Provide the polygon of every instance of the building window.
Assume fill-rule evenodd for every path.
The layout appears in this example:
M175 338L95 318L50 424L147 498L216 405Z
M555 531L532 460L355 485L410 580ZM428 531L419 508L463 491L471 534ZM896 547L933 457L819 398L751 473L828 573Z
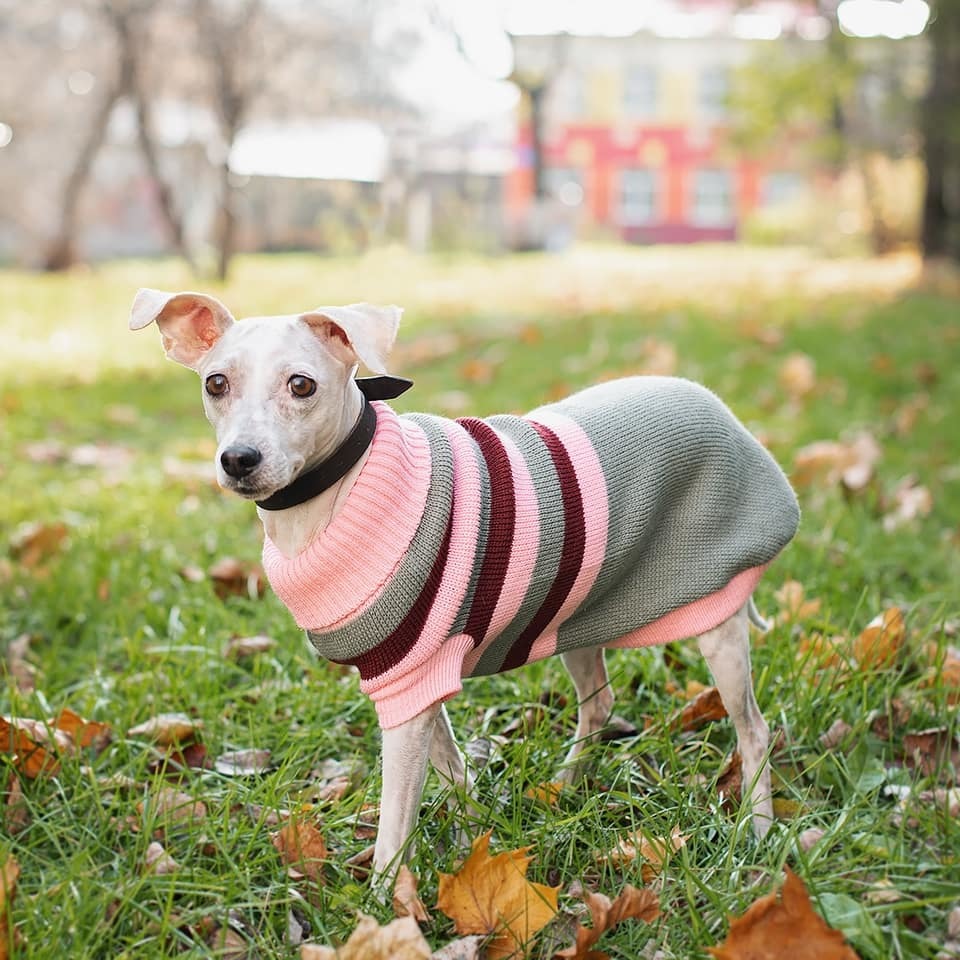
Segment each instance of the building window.
M623 101L624 111L627 116L634 118L649 118L657 115L657 103L658 89L657 74L651 66L636 65L628 68L624 80Z
M760 203L762 207L772 207L789 203L797 199L803 190L803 180L798 173L790 171L774 171L765 176L762 183Z
M727 102L730 86L730 71L724 66L710 66L701 71L699 78L699 109L702 116L707 119L720 119L727 115Z
M573 167L550 167L545 172L545 184L548 195L554 198L566 206L575 207L581 205L585 197L583 172Z
M658 183L659 179L657 171L645 168L623 169L621 176L619 214L621 223L625 225L644 225L656 222L658 218Z
M696 225L704 227L728 227L734 223L733 177L729 171L717 169L702 169L694 173L691 219Z

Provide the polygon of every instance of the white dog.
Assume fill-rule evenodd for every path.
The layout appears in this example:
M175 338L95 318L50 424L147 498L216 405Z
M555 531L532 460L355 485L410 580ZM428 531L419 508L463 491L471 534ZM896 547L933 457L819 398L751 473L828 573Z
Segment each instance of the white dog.
M401 311L361 304L235 322L227 309L210 295L142 290L133 302L131 329L158 323L167 355L201 375L204 409L218 436L217 468L220 485L256 502L265 531L264 564L272 585L323 656L358 667L362 689L374 699L383 733L383 799L373 867L381 880L391 875L409 850L429 758L445 781L473 789L443 706L466 676L495 673L559 652L580 698L576 738L566 757L565 779L574 780L579 753L606 723L612 708L603 648L645 646L696 635L737 735L754 832L762 837L773 819L767 752L769 733L752 691L748 631L752 591L763 570L794 534L800 516L792 490L774 460L712 393L695 384L676 378L640 377L605 383L521 417L452 420L420 414L398 417L385 402L411 384L385 374ZM379 376L355 378L360 363Z

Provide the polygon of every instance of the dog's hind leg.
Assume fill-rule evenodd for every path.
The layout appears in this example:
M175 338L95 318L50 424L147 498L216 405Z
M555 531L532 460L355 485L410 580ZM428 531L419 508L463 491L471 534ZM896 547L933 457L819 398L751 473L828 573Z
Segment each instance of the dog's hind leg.
M767 752L769 744L769 729L756 702L752 685L749 643L748 609L746 605L727 620L698 638L699 649L707 662L722 701L735 727L742 764L743 801L751 806L753 832L758 837L765 836L774 818Z
M463 788L469 796L473 790L473 778L467 770L464 755L456 740L445 708L441 705L434 728L429 753L430 762L442 779L450 786Z
M593 647L572 650L562 654L562 660L573 681L578 699L578 721L574 740L564 761L564 767L559 777L561 782L572 783L581 775L578 759L587 744L597 736L609 718L613 707L614 695L610 686L605 662L604 647Z

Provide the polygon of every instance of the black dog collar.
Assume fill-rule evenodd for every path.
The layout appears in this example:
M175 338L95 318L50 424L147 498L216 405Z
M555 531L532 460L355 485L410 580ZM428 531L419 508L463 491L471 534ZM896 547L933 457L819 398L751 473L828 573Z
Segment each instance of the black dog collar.
M324 461L299 476L291 483L263 500L256 501L257 506L270 511L286 509L308 501L331 487L346 475L357 462L372 442L376 427L377 417L369 401L394 399L412 386L413 382L409 379L384 375L355 379L364 397L363 409L354 428L337 449Z

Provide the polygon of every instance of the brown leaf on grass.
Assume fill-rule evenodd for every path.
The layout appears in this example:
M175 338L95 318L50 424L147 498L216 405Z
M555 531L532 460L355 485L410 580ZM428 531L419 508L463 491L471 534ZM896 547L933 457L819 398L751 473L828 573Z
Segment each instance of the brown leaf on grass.
M892 606L873 619L859 636L853 641L852 652L860 667L868 669L881 669L893 666L897 660L906 638L905 622L901 609Z
M731 801L739 802L742 797L742 758L738 750L735 750L717 779L717 791L721 801L721 806L728 809Z
M36 668L27 659L32 638L29 633L23 633L10 642L7 649L7 667L16 688L21 694L28 694L34 691L35 687Z
M20 871L18 863L12 856L8 856L0 869L0 960L6 960L13 957L16 940L16 932L10 922L9 911L16 893L16 886Z
M199 921L194 932L203 942L207 946L213 949L214 955L220 960L253 960L260 955L242 934L236 930L229 923L222 923L211 916L205 916Z
M924 777L938 777L945 782L952 783L956 782L960 768L960 739L948 727L937 727L905 734L903 738L904 758L907 767L918 770Z
M2 799L2 826L11 836L15 836L29 826L32 820L31 814L27 804L20 778L15 771L11 771L9 777L6 790Z
M288 872L296 879L306 877L317 883L324 883L323 873L324 865L328 857L328 850L320 830L300 815L294 815L278 830L270 834L271 842L280 855L282 861L288 868Z
M849 441L817 441L796 451L791 479L796 487L808 487L817 482L829 486L839 483L850 493L856 493L865 489L873 478L876 465L883 453L876 439L870 433L861 433Z
M437 908L454 921L459 934L495 934L488 947L488 960L498 960L515 955L557 912L557 889L532 882L525 877L532 858L527 855L529 847L501 853L491 857L489 853L490 831L473 841L470 855L456 874L440 874Z
M113 736L111 727L107 724L100 722L86 720L68 708L63 707L54 722L54 726L70 735L76 745L81 748L93 748L97 755L108 746Z
M789 867L785 867L786 880L781 890L772 892L756 900L742 917L731 919L729 934L723 943L707 950L717 960L781 960L788 957L792 960L859 960L858 956L846 942L842 933L832 928L813 910L805 885Z
M727 716L727 712L722 702L719 692L716 687L708 687L699 693L689 702L670 721L670 726L677 726L684 732L690 732L704 726L708 723L720 720Z
M199 738L203 728L202 722L180 713L164 713L159 714L128 730L128 736L135 737L144 737L151 740L159 746L173 746L193 742Z
M15 768L31 780L41 776L51 776L59 772L60 762L54 752L48 752L44 745L50 738L44 726L37 721L29 721L0 717L0 752L10 755Z
M613 901L603 894L584 891L578 884L569 891L572 896L581 896L590 911L592 924L589 929L577 924L575 943L571 946L555 952L553 956L565 960L609 960L609 954L592 949L603 934L625 920L638 919L648 923L653 922L660 914L658 897L649 889L638 889L628 884Z
M47 523L36 522L24 525L15 532L10 544L12 554L22 567L32 571L40 571L43 565L59 553L63 547L69 531L67 525L61 522Z
M782 624L802 621L817 614L821 606L821 599L806 599L804 587L797 580L788 580L773 594L781 608L776 617L776 622Z
M939 655L937 644L931 642L926 649L927 655L932 664L921 681L920 686L924 688L939 687L946 690L946 699L949 704L954 705L960 703L960 649L951 646L946 649L942 662L938 663Z
M819 738L819 742L822 748L827 751L832 751L844 741L852 731L853 728L842 718L838 718Z
M169 787L162 787L147 798L136 805L137 812L142 816L147 813L152 814L155 818L164 820L169 824L201 821L206 817L207 811L204 803L196 800L188 794Z
M841 670L850 666L847 655L850 648L849 640L841 635L835 635L827 636L818 632L801 635L797 647L797 660L816 669L828 669Z
M648 884L662 872L663 868L673 853L685 846L688 837L680 833L679 827L674 827L669 837L651 837L640 831L630 833L618 839L617 843L609 852L598 857L599 861L619 865L630 863L638 859L643 861L641 872L643 883Z
M815 362L809 355L802 353L792 353L785 358L778 371L778 383L792 401L800 401L813 391L817 383Z
M483 946L484 938L479 936L468 936L454 941L435 951L431 955L431 960L484 960L486 954Z
M221 601L232 595L242 596L254 599L262 597L265 591L265 582L263 569L256 563L244 563L234 557L226 557L213 564L207 572L213 584L214 591Z
M413 873L407 865L403 864L399 869L394 885L392 900L392 904L395 915L399 918L410 916L419 923L427 922L431 917L418 894L418 882Z
M552 781L539 784L529 788L524 791L524 796L546 806L555 806L559 799L563 791L564 783L557 781Z
M896 488L887 504L887 508L882 520L883 529L887 532L892 532L918 519L929 515L933 508L933 498L927 487L917 483L914 477L906 477Z
M271 764L271 751L267 749L250 749L223 753L214 761L213 768L224 776L250 776L260 774L268 770Z
M337 949L315 944L302 944L300 950L300 960L430 960L431 955L430 948L413 917L399 918L382 927L372 918L361 914L357 926L347 941Z
M181 867L167 852L160 842L153 841L149 845L144 856L144 869L148 872L159 876L173 874Z
M242 660L270 651L276 646L276 641L267 635L255 635L253 636L231 638L226 645L223 652L225 659Z

